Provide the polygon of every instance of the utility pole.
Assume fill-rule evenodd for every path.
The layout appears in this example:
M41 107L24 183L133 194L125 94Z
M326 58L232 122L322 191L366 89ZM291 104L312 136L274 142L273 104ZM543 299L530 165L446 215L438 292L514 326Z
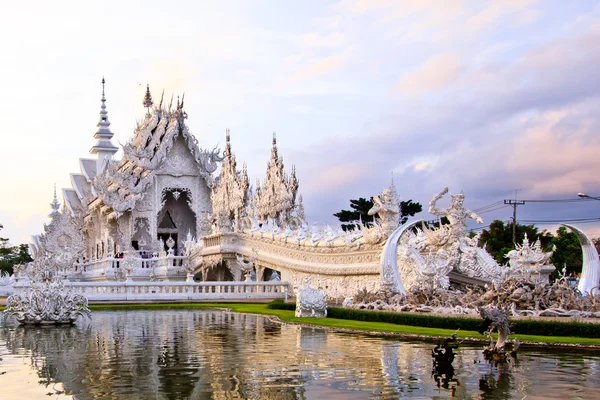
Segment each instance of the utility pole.
M509 200L504 199L504 204L511 205L513 208L513 218L512 216L513 222L513 244L517 243L516 242L516 222L517 224L516 217L516 212L517 206L526 204L525 203L525 201Z

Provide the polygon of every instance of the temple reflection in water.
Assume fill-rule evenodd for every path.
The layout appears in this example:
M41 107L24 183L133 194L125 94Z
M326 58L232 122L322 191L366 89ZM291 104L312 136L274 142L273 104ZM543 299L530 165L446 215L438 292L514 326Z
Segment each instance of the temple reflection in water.
M218 399L242 398L271 399L360 398L436 397L511 398L529 394L546 392L548 397L556 396L553 386L569 389L586 397L600 397L600 358L574 354L541 355L524 353L516 365L494 367L482 361L480 348L463 347L456 353L454 376L447 382L432 376L431 344L409 342L328 332L322 329L281 324L263 317L217 311L157 311L95 312L93 321L78 326L52 329L13 327L0 329L0 369L7 371L0 378L0 397L4 399L17 394L25 379L11 365L15 363L30 364L47 394L75 396L79 399L103 398ZM576 373L585 381L571 382L571 373ZM552 371L551 378L545 377L544 371ZM562 366L557 374L557 363Z

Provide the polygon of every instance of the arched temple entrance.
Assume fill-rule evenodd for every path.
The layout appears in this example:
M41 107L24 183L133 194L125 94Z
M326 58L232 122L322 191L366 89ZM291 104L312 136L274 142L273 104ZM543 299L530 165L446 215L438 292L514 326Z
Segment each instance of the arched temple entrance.
M167 251L169 238L173 240L174 244L172 248L175 255L180 255L184 248L183 244L189 232L194 238L196 235L196 216L191 207L192 202L189 189L183 188L169 188L162 191L162 207L157 216L157 237L163 244L165 252Z

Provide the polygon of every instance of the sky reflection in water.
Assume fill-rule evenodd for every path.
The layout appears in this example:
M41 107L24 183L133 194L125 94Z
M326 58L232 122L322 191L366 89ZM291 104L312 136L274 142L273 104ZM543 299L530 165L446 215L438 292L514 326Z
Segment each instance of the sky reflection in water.
M516 363L494 368L483 360L480 348L460 347L454 362L454 376L445 381L432 376L431 343L411 342L328 332L322 329L277 324L263 317L216 311L148 311L94 312L92 321L80 321L76 327L46 328L24 328L11 325L0 329L0 399L78 398L226 399L233 398L277 399L440 398L506 399L519 398L600 398L600 357L590 352L567 352L552 350L530 352L522 351Z

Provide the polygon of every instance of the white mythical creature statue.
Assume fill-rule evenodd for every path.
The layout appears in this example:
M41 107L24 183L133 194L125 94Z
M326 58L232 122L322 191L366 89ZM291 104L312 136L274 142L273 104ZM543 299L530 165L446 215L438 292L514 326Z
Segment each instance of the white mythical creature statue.
M446 242L451 244L460 241L467 236L467 218L474 219L477 223L482 224L483 220L478 215L464 207L464 200L465 196L462 192L455 195L451 195L451 202L449 207L445 209L438 209L436 204L443 196L449 192L448 186L446 187L431 200L429 204L429 213L442 217L447 217L450 222L448 233L448 237ZM429 243L434 245L437 243Z
M292 229L288 226L286 226L286 228L282 235L282 241L285 243L287 243L288 239L289 238L294 236L294 233Z
M317 246L319 242L323 237L323 233L321 231L319 226L315 223L312 228L311 231L311 235L309 239L311 245L313 246Z
M467 218L475 219L479 223L483 222L479 216L464 207L464 194L453 195L450 205L447 209L437 209L436 204L448 191L447 187L432 199L429 206L429 212L435 215L447 217L451 223L432 230L416 228L422 221L413 219L393 231L389 236L383 250L380 264L383 290L392 293L406 293L406 288L447 288L449 284L448 274L454 269L471 277L499 283L505 279L506 273L485 250L477 247L478 237L468 238L466 226ZM411 232L416 229L416 233Z
M337 232L333 230L333 229L330 225L326 225L326 226L324 230L325 235L324 239L328 246L331 246L333 241L339 236Z
M368 243L375 244L379 243L389 237L399 225L400 217L400 204L393 181L389 188L384 188L381 194L373 197L374 206L368 212L369 215L378 215L379 219L374 221L373 227L367 229L364 235L365 239Z
M496 362L501 361L505 361L507 356L506 352L510 349L509 354L514 355L519 347L519 343L517 339L511 348L508 350L507 342L510 332L510 323L505 310L498 308L485 307L478 310L481 317L484 321L480 329L480 333L485 335L490 339L490 343L488 347L484 348L483 354L487 360ZM498 333L497 338L495 342L492 334L495 329Z
M306 317L325 318L327 315L327 296L324 290L317 288L312 288L307 277L305 287L297 289L297 296L295 316L298 317Z
M447 186L429 202L429 212L434 215L447 218L450 223L433 230L425 229L426 241L427 248L434 249L437 253L441 249L445 250L448 261L456 270L469 276L496 282L503 281L506 273L484 249L478 247L478 237L469 238L467 232L467 219L472 219L481 224L483 221L478 215L464 207L464 193L452 195L449 207L445 209L438 209L436 204L448 191Z
M247 282L251 281L251 272L253 272L254 267L254 263L256 259L256 257L251 257L250 256L249 261L245 261L243 256L237 255L236 256L236 260L238 264L240 267L241 271L245 278L246 283Z

